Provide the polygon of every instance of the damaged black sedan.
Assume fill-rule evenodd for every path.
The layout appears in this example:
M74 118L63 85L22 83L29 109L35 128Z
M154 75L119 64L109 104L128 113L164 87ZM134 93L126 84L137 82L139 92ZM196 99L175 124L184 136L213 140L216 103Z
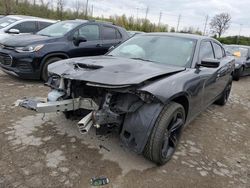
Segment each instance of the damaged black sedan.
M213 103L224 105L227 101L230 93L234 68L234 58L226 56L225 51L219 42L211 38L193 35L160 33L138 35L128 40L117 47L104 56L78 58L65 60L49 65L49 71L51 76L47 84L52 88L45 103L34 100L25 100L19 105L42 113L49 112L63 112L67 118L78 116L82 118L77 125L82 133L87 133L92 126L98 129L104 127L112 127L119 131L122 142L136 152L143 155L150 160L160 165L164 164L170 159L176 150L183 128L200 113Z

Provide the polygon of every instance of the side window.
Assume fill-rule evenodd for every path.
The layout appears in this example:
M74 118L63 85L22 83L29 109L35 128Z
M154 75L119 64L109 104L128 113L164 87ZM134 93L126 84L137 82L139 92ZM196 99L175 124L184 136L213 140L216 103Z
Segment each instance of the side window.
M223 52L221 46L215 43L213 43L215 55L216 60L217 59L221 59L223 56Z
M19 33L32 33L37 32L37 28L36 23L35 21L26 21L28 22L23 22L16 25L11 28L12 29L17 29L21 32Z
M86 41L90 41L99 40L100 39L99 32L99 26L97 25L85 25L75 32L74 37L81 36L79 37L84 37L88 40Z
M214 54L213 49L211 43L211 42L206 41L201 43L199 56L200 60L207 58L214 58Z
M39 20L38 25L39 30L41 30L51 25L52 25L52 23L46 22L40 22Z
M108 40L121 39L122 37L120 33L116 28L105 26L103 26L103 32L102 30L103 38L104 40Z

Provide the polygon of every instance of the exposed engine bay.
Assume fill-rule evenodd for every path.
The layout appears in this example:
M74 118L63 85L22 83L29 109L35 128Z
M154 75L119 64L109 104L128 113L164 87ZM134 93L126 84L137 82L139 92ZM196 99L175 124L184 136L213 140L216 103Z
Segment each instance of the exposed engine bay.
M86 134L90 129L92 127L98 129L105 126L112 127L118 130L122 140L127 146L132 147L134 151L141 153L143 149L152 126L153 126L154 122L161 110L161 103L152 95L144 91L138 91L135 86L111 86L94 84L87 82L67 79L57 76L52 76L46 84L48 86L52 89L48 96L46 104L40 101L34 101L27 99L20 103L20 106L34 110L41 113L52 112L63 112L67 118L82 118L78 123L79 130L82 134Z

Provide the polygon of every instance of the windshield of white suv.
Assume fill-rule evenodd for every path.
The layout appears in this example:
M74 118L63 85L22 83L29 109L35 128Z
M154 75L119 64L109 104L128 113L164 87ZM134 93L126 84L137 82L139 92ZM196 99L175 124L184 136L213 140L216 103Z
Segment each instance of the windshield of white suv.
M59 22L57 23L52 25L42 30L37 33L38 35L42 35L52 37L61 37L63 36L73 29L80 25L82 23L76 22Z
M109 53L108 55L112 56L123 57L133 59L139 59L144 61L148 61L165 64L184 67L190 67L193 57L194 51L196 44L196 40L192 39L172 36L142 35L137 35L130 39L119 46Z
M6 17L4 17L0 19L0 29L2 29L10 25L11 24L17 22L15 21L19 21L17 19Z

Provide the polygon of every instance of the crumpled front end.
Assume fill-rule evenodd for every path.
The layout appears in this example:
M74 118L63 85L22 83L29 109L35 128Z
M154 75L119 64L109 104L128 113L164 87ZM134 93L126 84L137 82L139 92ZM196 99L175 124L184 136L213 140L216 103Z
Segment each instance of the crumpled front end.
M162 108L162 103L151 94L144 91L139 91L136 86L127 85L121 86L112 86L96 84L83 81L67 79L59 76L52 76L46 84L52 89L48 96L47 101L36 101L27 99L21 102L20 106L42 113L51 112L63 112L67 118L77 117L81 118L78 124L79 131L83 134L87 133L91 127L95 127L97 129L103 128L114 129L118 131L123 142L137 152L141 153L146 143L152 128Z

